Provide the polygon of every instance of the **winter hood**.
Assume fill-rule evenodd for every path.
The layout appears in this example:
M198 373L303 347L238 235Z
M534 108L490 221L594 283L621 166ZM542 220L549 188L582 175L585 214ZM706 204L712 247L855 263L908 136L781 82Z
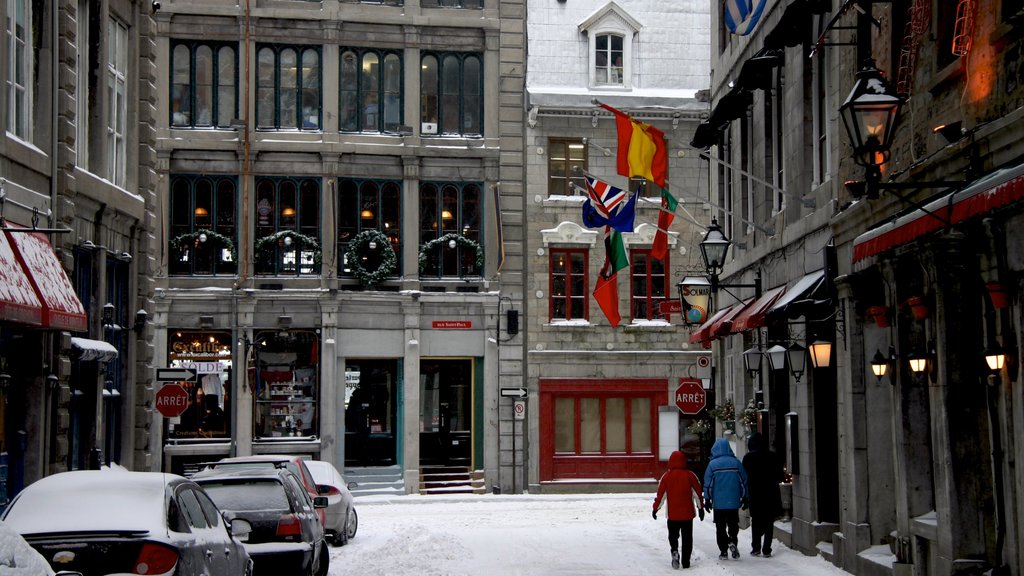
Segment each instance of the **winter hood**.
M687 469L687 460L685 455L680 451L674 451L670 456L668 466L669 470L676 469Z
M753 432L748 438L747 445L748 451L755 451L764 450L765 448L764 438L761 433L757 432Z
M716 458L726 456L734 456L734 453L728 440L724 438L718 438L711 449L711 458Z

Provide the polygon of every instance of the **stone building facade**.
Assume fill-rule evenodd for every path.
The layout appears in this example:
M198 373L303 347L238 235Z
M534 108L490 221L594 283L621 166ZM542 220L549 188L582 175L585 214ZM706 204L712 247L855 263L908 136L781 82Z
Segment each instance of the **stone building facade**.
M157 15L158 106L157 149L160 191L154 346L163 365L197 369L197 381L183 383L195 407L176 417L155 419L163 447L163 469L187 474L202 462L230 455L293 453L330 461L354 475L363 472L402 491L418 491L428 467L461 468L467 486L480 491L512 474L498 455L513 413L499 410L499 388L522 385L521 337L507 331L507 311L521 308L523 6L514 2L261 2L165 2Z
M0 499L4 504L24 486L45 475L71 469L95 468L112 462L143 470L159 462L159 447L150 443L151 376L147 316L153 292L151 238L156 185L154 32L150 3L121 0L101 3L15 0L0 7L7 25L3 45L5 85L0 136L0 222L3 228L3 294L0 309L0 376L2 435L0 439Z
M1023 449L1012 431L1022 426L1019 366L1021 281L1020 234L1021 148L1018 142L1022 99L1019 79L1020 3L1008 2L823 3L798 1L765 2L759 21L746 36L729 33L721 3L712 3L713 110L693 143L731 164L712 171L712 186L734 211L728 233L735 246L722 281L742 281L760 273L765 288L787 286L773 304L770 290L741 307L735 314L763 315L763 326L748 331L734 324L701 331L715 342L715 364L726 367L724 384L755 398L762 385L773 448L785 457L791 478L792 519L775 525L787 544L807 554L821 554L848 572L859 574L1021 574L1021 473L1014 464ZM856 158L839 112L870 57L904 101L888 152ZM786 363L754 373L742 371L742 352L753 348L768 352L773 345L810 347L819 341L831 343L827 364ZM784 295L815 270L821 272L821 282L787 303ZM990 371L983 358L995 351L1006 352L1007 365ZM861 163L880 163L876 183ZM735 214L751 222L740 228Z

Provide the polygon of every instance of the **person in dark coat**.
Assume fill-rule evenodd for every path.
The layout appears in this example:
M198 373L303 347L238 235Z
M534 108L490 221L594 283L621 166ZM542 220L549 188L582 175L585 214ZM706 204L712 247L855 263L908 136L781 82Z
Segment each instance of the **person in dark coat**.
M687 459L681 451L675 451L670 455L668 470L660 479L657 493L653 505L652 516L656 521L658 511L662 504L663 498L667 498L667 527L673 568L679 568L681 559L683 568L689 568L693 544L692 532L695 513L692 495L697 494L699 505L696 510L702 521L704 517L702 487L695 473L687 469ZM681 536L681 551L679 544Z
M769 451L764 437L759 432L753 432L748 439L748 452L744 457L742 463L747 474L749 494L748 501L751 524L751 556L771 556L773 535L774 521L781 512L782 505L779 484L784 480L784 472L781 462L773 452Z
M739 509L747 505L747 476L740 460L736 458L728 440L720 437L711 448L711 458L705 471L704 484L704 497L705 509L714 511L713 519L716 526L716 538L720 553L719 559L727 559L730 552L733 559L738 559L740 554L737 548L739 525Z

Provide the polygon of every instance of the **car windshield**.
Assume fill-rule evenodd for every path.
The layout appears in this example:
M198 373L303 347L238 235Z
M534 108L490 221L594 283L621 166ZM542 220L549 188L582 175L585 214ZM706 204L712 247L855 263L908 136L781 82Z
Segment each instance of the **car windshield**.
M203 482L202 486L207 493L220 509L235 511L271 510L291 509L282 485L275 481L266 481L254 480L246 482Z

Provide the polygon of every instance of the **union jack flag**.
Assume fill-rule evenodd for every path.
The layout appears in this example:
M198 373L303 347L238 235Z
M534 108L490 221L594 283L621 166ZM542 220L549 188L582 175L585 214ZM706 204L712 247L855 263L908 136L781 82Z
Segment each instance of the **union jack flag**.
M596 178L588 177L586 181L588 190L588 201L583 204L583 224L590 228L598 228L609 226L621 232L633 232L635 213L636 194L630 195L628 191L618 188Z

